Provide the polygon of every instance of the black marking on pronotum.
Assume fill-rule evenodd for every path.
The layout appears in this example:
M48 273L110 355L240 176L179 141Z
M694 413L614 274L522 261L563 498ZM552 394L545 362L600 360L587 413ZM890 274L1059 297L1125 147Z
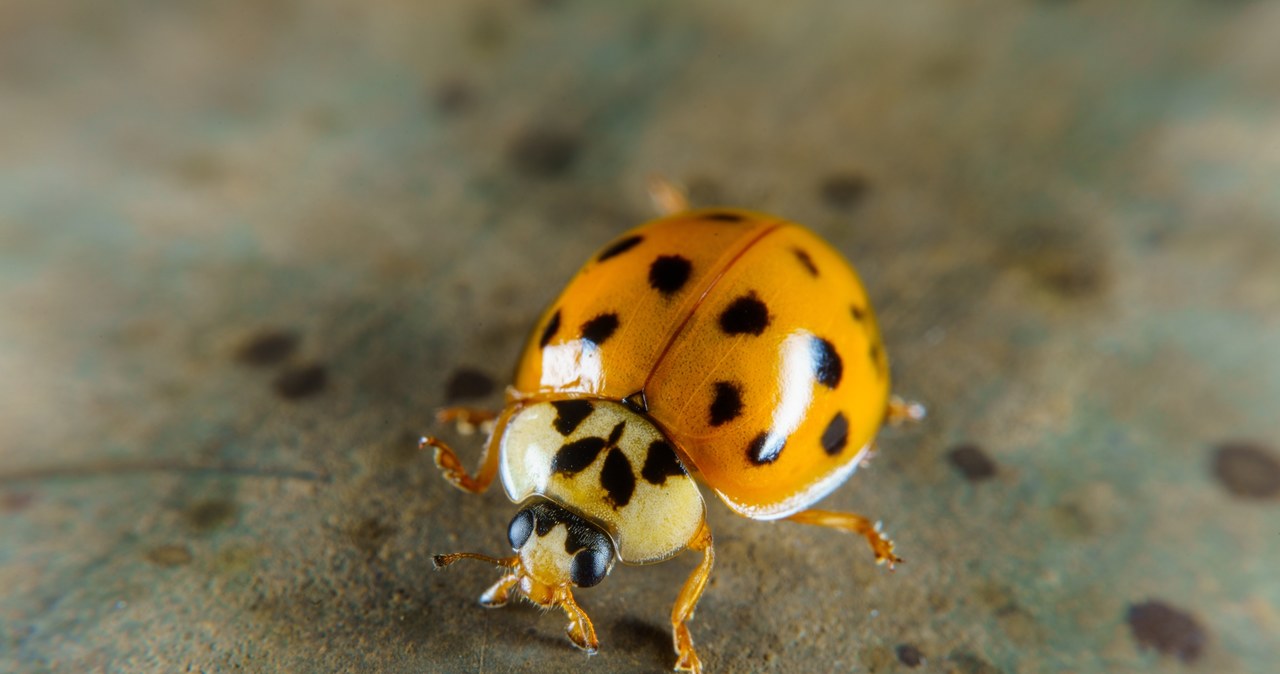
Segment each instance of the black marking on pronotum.
M757 435L748 445L747 456L750 462L756 465L763 465L771 463L777 459L785 445L786 437L773 437L767 430Z
M648 412L648 404L645 392L642 390L625 397L622 402L633 410L641 412Z
M541 335L539 343L540 348L545 348L550 342L560 327L561 315L560 310L557 309L547 323Z
M727 212L712 212L702 215L704 219L715 221L730 222L742 222L745 218L739 214Z
M581 328L582 334L582 339L600 346L613 334L619 325L617 313L606 313L595 317L583 324Z
M644 466L641 471L641 477L648 483L659 486L665 483L667 477L684 475L685 471L679 462L672 448L667 442L660 440L654 440L649 447Z
M597 262L602 262L625 252L635 247L643 241L643 237L638 235L623 238L608 247L599 254L597 258Z
M734 383L721 381L714 383L715 393L713 400L709 408L709 424L714 427L720 426L738 417L742 413L743 405L740 386Z
M719 325L724 332L731 335L748 334L757 336L763 333L770 321L767 307L753 292L739 297L723 310L719 317Z
M678 255L664 255L655 259L649 269L648 281L650 286L665 296L670 297L681 289L689 279L692 269L692 263L687 259Z
M807 251L798 247L793 247L792 251L801 264L805 267L809 274L815 277L820 276L819 271Z
M616 509L627 505L635 490L636 482L631 464L623 452L615 447L606 456L600 475L601 486L605 489L608 499Z
M812 343L812 353L815 376L818 382L828 388L835 389L841 381L843 370L842 360L832 343L828 340L814 336Z
M849 427L845 415L838 411L828 424L821 437L821 443L824 450L828 455L834 456L842 452L847 444Z
M587 437L564 445L557 451L553 459L551 468L553 472L570 475L575 475L591 465L606 446L605 439L597 437Z
M553 424L558 433L564 436L568 436L595 410L592 401L579 399L551 401L551 403L557 414Z

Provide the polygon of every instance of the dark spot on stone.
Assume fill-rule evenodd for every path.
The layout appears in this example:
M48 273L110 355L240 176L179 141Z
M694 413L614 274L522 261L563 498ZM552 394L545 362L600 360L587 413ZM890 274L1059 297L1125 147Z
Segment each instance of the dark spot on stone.
M1018 227L1006 240L1000 252L1011 267L1024 271L1038 285L1056 296L1068 300L1081 300L1100 294L1106 287L1108 280L1107 251L1086 228L1066 223L1031 222Z
M924 657L921 651L913 645L907 644L900 644L895 649L898 660L903 664L912 668L917 667L924 663Z
M223 499L210 499L196 502L186 508L183 514L184 520L191 529L201 533L208 532L226 525L236 517L237 509L233 502Z
M156 565L166 567L175 567L187 564L192 560L192 555L185 545L161 545L147 551L145 556L148 561Z
M560 327L561 316L559 308L557 309L545 326L539 341L540 348L545 348L550 342Z
M445 399L449 402L466 399L482 398L492 393L495 388L495 381L484 372L473 368L461 367L454 371L446 384Z
M26 491L18 491L16 492L8 492L0 496L0 512L11 513L15 513L20 512L30 506L34 499L34 493Z
M740 387L733 382L714 382L715 394L709 409L709 422L711 426L718 427L736 418L741 414L743 407Z
M759 434L748 444L747 455L750 462L755 465L763 465L771 463L777 459L785 445L786 439L772 437L770 433L766 431Z
M656 440L649 447L644 466L641 471L641 477L647 482L654 485L663 485L668 477L684 475L685 471L679 462L672 447L666 441Z
M489 54L495 53L505 45L508 39L508 30L504 18L493 8L486 7L478 9L468 18L465 35L470 46L478 52Z
M651 265L648 278L650 286L668 297L679 291L689 279L692 269L692 263L687 259L679 255L659 256Z
M828 424L821 437L821 443L824 450L830 456L838 455L847 445L848 433L849 428L847 419L842 412L837 412Z
M868 191L869 185L866 179L860 175L851 173L831 174L820 183L819 193L824 202L833 209L843 211L848 211L858 204L864 197Z
M996 475L996 467L994 463L980 447L970 444L964 444L952 449L948 454L949 460L967 480L975 482L988 479Z
M718 211L705 214L703 218L707 220L726 222L741 222L746 219L741 215L735 213Z
M395 528L375 517L368 517L355 524L349 531L349 536L355 547L371 558L380 552L383 545L395 532Z
M618 444L625 429L625 421L623 422L618 422L611 431L607 441L608 446L614 447Z
M508 160L515 169L525 175L534 177L551 178L558 177L568 173L575 163L580 152L580 141L577 136L557 130L544 128L534 128L518 136L508 148Z
M608 313L599 315L583 324L581 328L582 339L600 346L613 334L619 325L618 315L614 313Z
M768 326L770 321L767 306L751 292L734 300L719 316L719 323L722 330L729 335L749 334L757 336L763 333Z
M954 652L947 658L955 666L947 671L957 674L1002 674L1001 670L989 662L969 652Z
M815 377L819 383L828 388L835 389L839 384L842 378L843 369L842 360L832 343L824 338L814 337L812 343L812 353Z
M627 505L635 490L636 481L632 466L629 461L621 450L614 448L606 456L600 476L601 486L606 490L607 498L617 509Z
M816 278L820 275L818 269L814 263L808 252L798 247L795 247L791 250L798 260L810 275Z
M272 365L282 361L289 357L296 349L300 341L298 335L294 332L282 330L263 330L246 340L236 351L236 360L244 364L257 367Z
M1220 483L1234 496L1249 499L1264 499L1273 498L1280 494L1280 460L1266 448L1257 443L1242 441L1228 441L1215 448L1212 463L1213 473Z
M273 388L279 396L288 399L301 399L315 394L323 390L327 384L327 372L324 365L313 363L290 368L283 371L273 380Z
M475 99L475 91L466 81L458 79L450 79L440 84L433 93L432 97L435 108L441 113L450 115L462 112L471 107Z
M568 475L575 475L591 465L606 446L606 442L603 438L595 437L587 437L564 445L559 449L553 459L551 468L553 472Z
M633 235L621 239L604 249L597 257L597 262L602 262L628 251L638 245L643 241L643 237Z
M594 410L592 401L579 399L553 401L550 403L557 412L557 416L553 423L556 430L563 436L571 435L576 429Z
M1191 615L1159 600L1151 600L1140 604L1130 605L1126 616L1134 638L1140 648L1153 648L1162 654L1176 657L1184 663L1194 662L1200 657L1207 641L1207 634L1196 619Z

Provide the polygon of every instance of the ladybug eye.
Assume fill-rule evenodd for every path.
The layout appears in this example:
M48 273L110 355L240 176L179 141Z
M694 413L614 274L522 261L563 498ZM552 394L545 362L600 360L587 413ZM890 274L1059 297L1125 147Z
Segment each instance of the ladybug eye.
M509 524L508 533L508 538L513 550L518 551L525 543L529 538L533 530L534 524L534 515L529 509L519 511Z
M574 556L570 571L570 579L577 587L591 587L601 582L608 573L611 554L610 549L606 548L588 548L579 552Z

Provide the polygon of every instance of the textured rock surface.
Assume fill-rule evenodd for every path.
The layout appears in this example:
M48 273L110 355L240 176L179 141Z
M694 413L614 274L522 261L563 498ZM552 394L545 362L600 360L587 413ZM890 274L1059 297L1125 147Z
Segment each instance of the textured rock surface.
M495 404L529 324L586 255L647 215L643 179L656 172L687 183L695 200L774 211L810 225L853 258L877 303L900 390L931 407L925 425L884 434L876 462L825 503L882 518L908 562L893 575L873 566L864 544L804 527L743 521L712 504L719 563L692 630L710 671L1268 672L1280 661L1280 500L1269 490L1280 446L1280 127L1280 4L1269 2L657 2L640 9L576 0L529 2L62 2L8 1L0 10L0 671L661 671L672 664L666 615L693 558L616 572L580 598L599 628L603 650L589 661L566 643L562 618L523 606L485 612L473 601L495 575L477 564L433 573L428 553L461 550L501 553L511 508L499 491L470 498L448 487L414 446L445 399Z

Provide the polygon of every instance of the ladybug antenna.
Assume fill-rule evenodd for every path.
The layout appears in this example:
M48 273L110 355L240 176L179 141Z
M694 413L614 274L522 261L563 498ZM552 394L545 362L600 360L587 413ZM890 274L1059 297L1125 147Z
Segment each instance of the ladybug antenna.
M449 554L434 555L432 559L436 569L442 569L462 559L471 559L491 564L495 566L506 568L513 568L519 564L519 560L518 556L501 559L475 553L462 552Z

